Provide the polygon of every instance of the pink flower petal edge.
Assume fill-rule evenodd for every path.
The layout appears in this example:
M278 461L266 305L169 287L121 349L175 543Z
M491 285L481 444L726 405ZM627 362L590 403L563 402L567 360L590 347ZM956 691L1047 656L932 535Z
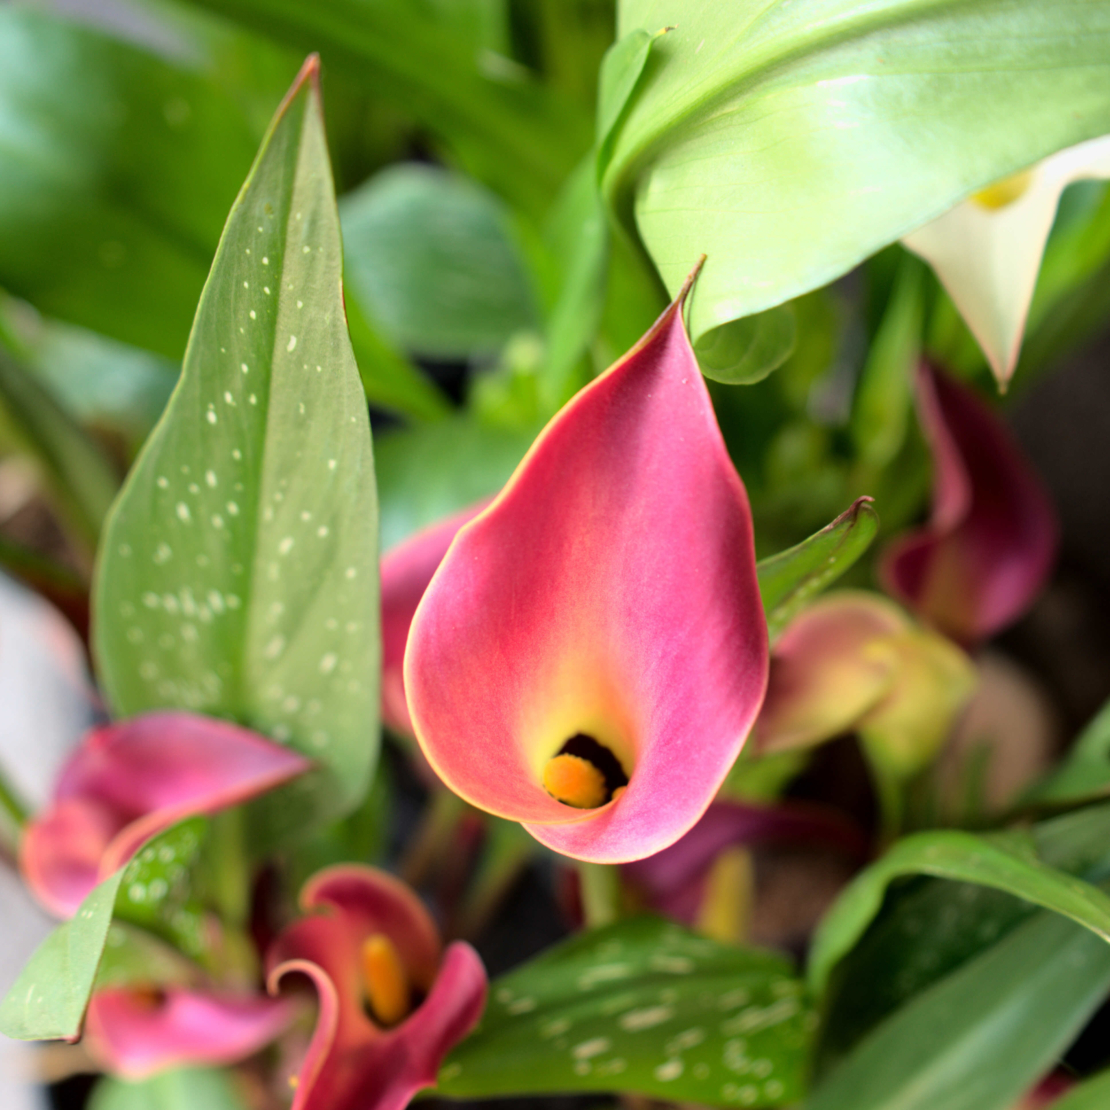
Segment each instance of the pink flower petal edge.
M1001 421L968 387L922 363L917 381L920 418L934 458L934 510L928 525L893 542L880 566L884 587L918 613L921 618L964 645L972 645L996 633L1021 616L1041 590L1051 571L1058 545L1058 523L1044 486Z
M477 515L490 502L484 501L450 516L415 534L385 553L381 561L382 670L382 718L385 725L395 732L412 736L413 730L404 692L403 675L403 660L410 626L418 605L430 581L459 529Z
M469 944L452 943L439 961L439 939L424 907L409 889L385 873L356 865L340 865L326 870L310 881L302 896L302 905L317 912L294 923L277 938L268 955L268 986L275 993L285 978L300 973L311 979L320 1001L315 1031L295 1082L293 1110L403 1110L417 1090L434 1085L441 1060L476 1024L485 1006L487 980L482 962ZM427 992L423 1002L397 1026L384 1030L367 1016L361 991L359 952L362 941L376 933L385 934L395 946L415 985Z
M191 1064L227 1065L252 1055L281 1034L293 1018L297 1009L290 1001L269 999L264 996L169 987L156 993L128 988L110 988L94 993L86 1018L84 1041L92 1057L110 1073L129 1079L141 1079L166 1069Z
M67 761L56 784L52 803L26 826L20 847L20 867L29 886L41 903L58 916L71 916L95 885L123 865L145 841L186 817L216 812L267 791L306 771L312 764L304 757L255 733L226 722L187 713L152 713L90 731Z
M405 688L417 738L431 765L450 788L476 806L520 822L545 845L571 857L614 864L650 855L679 839L702 815L735 760L759 708L767 677L767 632L758 591L748 498L726 450L681 318L685 290L634 349L576 396L545 428L501 494L457 535L417 608L405 657ZM581 733L614 753L630 779L623 795L598 809L577 809L557 801L542 786L544 769L566 741Z

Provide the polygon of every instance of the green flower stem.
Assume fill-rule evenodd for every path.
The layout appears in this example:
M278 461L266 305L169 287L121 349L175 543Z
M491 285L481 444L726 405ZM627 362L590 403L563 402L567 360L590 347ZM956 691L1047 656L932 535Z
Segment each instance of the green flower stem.
M400 870L402 879L411 886L419 886L423 884L443 856L454 833L458 822L466 808L466 803L448 789L442 788L433 793L424 812L419 826L402 861Z
M206 853L210 868L213 899L221 920L228 929L237 930L244 928L249 920L251 886L246 844L243 808L237 807L213 816L208 840L211 850Z
M583 862L578 864L583 912L587 928L599 928L612 923L620 917L621 894L620 875L616 866Z
M29 815L27 808L3 773L0 773L0 810L11 824L19 831L27 822Z

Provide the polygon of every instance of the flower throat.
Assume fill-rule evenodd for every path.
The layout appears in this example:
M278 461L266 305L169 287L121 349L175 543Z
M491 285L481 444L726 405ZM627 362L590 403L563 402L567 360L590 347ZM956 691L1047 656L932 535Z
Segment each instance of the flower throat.
M617 799L627 786L629 779L620 762L612 751L587 734L577 733L562 745L557 754L549 760L544 769L543 784L548 793L564 804L583 809L597 808Z

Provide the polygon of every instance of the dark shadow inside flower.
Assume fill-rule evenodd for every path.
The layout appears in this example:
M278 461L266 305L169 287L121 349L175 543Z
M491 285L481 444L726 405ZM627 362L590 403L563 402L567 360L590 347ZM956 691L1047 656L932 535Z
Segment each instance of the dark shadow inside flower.
M545 767L543 779L545 788L551 795L564 804L580 808L596 808L617 799L628 784L629 778L620 761L612 750L587 733L577 732L566 741Z

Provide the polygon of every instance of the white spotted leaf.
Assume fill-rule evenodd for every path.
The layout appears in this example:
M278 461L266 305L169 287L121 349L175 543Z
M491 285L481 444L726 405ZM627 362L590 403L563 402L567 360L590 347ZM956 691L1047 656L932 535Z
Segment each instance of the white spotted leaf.
M339 227L322 120L314 59L305 68L275 117L228 221L198 308L179 384L127 481L107 525L97 576L95 643L101 676L114 711L122 717L157 708L179 708L233 719L314 757L321 768L283 791L263 812L288 826L349 811L365 792L378 744L377 506L368 415L343 313Z
M787 960L766 951L725 946L691 933L667 921L645 915L577 936L491 984L490 1001L478 1030L452 1052L441 1068L437 1091L444 1096L469 1098L571 1091L629 1091L655 1098L717 1106L766 1107L793 1104L802 1097L812 1028L817 1024L802 983L795 977Z

